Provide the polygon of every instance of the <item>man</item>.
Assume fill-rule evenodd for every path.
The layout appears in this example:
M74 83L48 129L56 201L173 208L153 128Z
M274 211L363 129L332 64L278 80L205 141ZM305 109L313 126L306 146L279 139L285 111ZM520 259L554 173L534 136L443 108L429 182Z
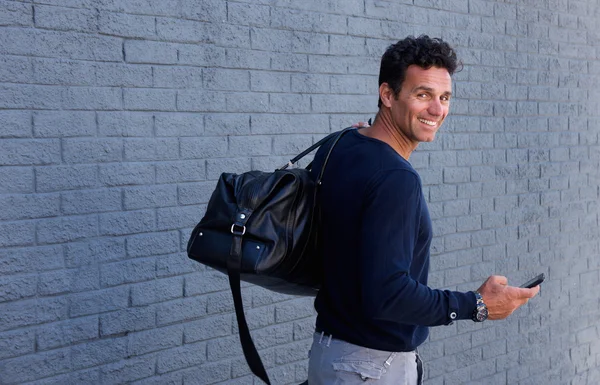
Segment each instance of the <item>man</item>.
M317 313L316 330L310 355L308 383L312 385L331 384L361 384L367 380L376 380L377 384L421 384L422 368L416 349L428 337L428 326L447 325L456 320L472 320L479 322L505 318L539 292L539 287L525 289L509 286L505 277L491 275L476 292L463 292L430 289L427 285L432 227L419 176L407 160L419 143L432 141L449 111L451 95L451 76L459 65L454 50L442 40L422 36L406 38L389 47L382 58L379 79L379 110L372 126L349 132L338 142L329 159L320 191L322 253L324 257L324 283L315 301ZM315 155L313 170L320 170L327 147Z

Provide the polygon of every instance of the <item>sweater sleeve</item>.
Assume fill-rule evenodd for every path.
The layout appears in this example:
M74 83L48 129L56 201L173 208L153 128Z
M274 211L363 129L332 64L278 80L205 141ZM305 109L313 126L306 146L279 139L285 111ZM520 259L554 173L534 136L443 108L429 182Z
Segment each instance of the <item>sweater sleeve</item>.
M421 229L422 193L420 181L417 175L409 170L400 169L381 172L373 176L367 187L363 212L360 243L362 284L361 291L364 311L375 320L387 321L413 325L430 326L448 324L457 319L470 319L476 306L475 293L432 289L411 276L411 265L424 263L413 259L416 247L423 247L417 243ZM412 266L418 270L420 266Z

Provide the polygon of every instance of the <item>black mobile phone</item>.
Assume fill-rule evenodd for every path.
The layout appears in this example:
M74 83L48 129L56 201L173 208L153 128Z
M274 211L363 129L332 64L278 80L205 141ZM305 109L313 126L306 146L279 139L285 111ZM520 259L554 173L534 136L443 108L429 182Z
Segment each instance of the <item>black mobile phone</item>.
M526 282L519 287L523 288L532 288L539 285L540 284L544 281L545 277L544 273L542 273L540 274L534 278Z

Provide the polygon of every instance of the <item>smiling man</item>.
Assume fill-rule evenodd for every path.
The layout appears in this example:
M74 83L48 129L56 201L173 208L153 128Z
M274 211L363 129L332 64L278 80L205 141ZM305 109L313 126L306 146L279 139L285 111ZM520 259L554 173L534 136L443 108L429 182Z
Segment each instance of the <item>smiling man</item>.
M422 379L422 364L415 349L427 339L429 326L446 325L458 320L481 322L487 319L503 319L538 293L539 287L525 289L508 286L506 277L492 276L475 291L465 292L433 289L427 286L428 278L432 225L419 176L409 162L409 158L420 142L432 142L449 112L452 86L451 76L459 66L455 51L442 40L422 36L406 38L389 47L382 58L379 80L379 109L373 126L348 132L334 148L329 159L320 191L321 222L319 231L320 247L324 262L324 280L315 302L317 313L316 330L309 360L309 385L360 384L372 380L379 384L420 384ZM328 146L323 146L314 157L313 170L320 170Z

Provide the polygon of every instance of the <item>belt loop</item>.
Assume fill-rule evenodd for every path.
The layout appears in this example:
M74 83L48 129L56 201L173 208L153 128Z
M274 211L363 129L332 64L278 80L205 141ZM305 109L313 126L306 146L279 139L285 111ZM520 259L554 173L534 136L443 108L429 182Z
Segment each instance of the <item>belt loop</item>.
M328 347L329 347L332 339L332 335L329 335L328 341L326 345Z
M322 330L321 335L319 340L319 344L321 344L324 336L324 332Z

